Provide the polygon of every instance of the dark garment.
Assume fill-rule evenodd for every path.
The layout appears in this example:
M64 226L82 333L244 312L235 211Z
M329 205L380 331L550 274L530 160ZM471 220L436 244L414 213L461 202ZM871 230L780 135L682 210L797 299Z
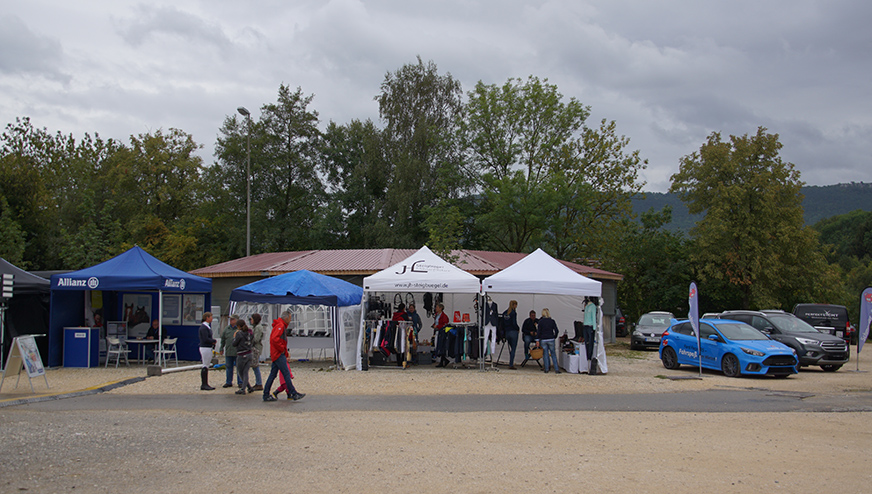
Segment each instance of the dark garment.
M516 332L520 330L517 320L517 311L508 309L503 313L505 329L507 333L511 331L515 331Z
M417 336L420 331L422 327L422 321L419 315L416 310L415 312L408 312L409 320L411 321L415 336Z
M271 387L278 374L281 373L286 382L286 389L288 396L292 396L298 393L297 392L292 383L286 355L282 352L272 363L271 371L264 386L263 398L270 396Z
M555 339L558 337L559 333L556 323L551 317L541 317L538 322L538 332L537 337L540 341L544 340Z
M515 356L520 332L517 330L507 330L506 333L506 340L509 346L510 360L510 366L514 367Z
M212 336L212 332L210 326L205 322L200 325L198 332L199 342L199 347L204 348L213 348L217 342Z
M485 324L488 324L497 327L498 324L499 314L497 305L494 301L486 305Z
M592 326L588 325L583 325L582 330L585 344L585 348L588 361L590 361L592 358L594 350L594 337L595 333Z
M530 359L530 345L536 341L536 337L533 335L524 334L523 337L525 357L525 361Z
M537 331L536 326L538 319L527 318L523 323L522 329L522 333L526 336L528 335L535 336Z
M150 326L145 336L146 339L155 339L159 338L159 329L161 328L155 328L151 326Z
M238 356L251 354L253 348L253 332L248 328L245 330L237 330L233 337L232 346L236 349Z

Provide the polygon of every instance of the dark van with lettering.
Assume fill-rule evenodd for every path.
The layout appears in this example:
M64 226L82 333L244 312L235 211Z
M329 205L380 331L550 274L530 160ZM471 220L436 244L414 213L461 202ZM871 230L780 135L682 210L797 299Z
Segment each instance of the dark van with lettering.
M855 329L850 323L846 306L827 304L816 304L804 303L802 304L796 304L793 310L793 314L811 325L820 331L828 333L841 338L850 343L856 343Z

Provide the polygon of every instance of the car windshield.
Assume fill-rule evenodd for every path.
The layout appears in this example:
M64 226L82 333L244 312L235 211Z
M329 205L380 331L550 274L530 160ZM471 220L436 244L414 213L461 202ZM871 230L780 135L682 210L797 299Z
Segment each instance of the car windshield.
M644 314L639 321L639 325L643 326L647 326L668 327L671 323L671 316L667 314Z
M774 325L780 330L786 332L820 333L817 329L797 317L794 317L786 315L770 315L769 318L773 325Z
M730 340L764 340L768 339L766 336L751 326L743 323L725 323L721 324L718 324L717 327L724 337Z

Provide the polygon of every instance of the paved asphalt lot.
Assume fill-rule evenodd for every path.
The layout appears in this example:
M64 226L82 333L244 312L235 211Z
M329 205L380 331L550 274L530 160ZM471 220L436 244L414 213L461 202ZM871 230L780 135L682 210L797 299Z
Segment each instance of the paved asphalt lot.
M589 411L677 412L872 412L872 392L820 396L808 393L775 391L753 389L749 390L715 390L680 393L672 393L545 395L465 395L419 396L309 396L297 403L283 399L273 403L264 403L259 392L243 397L230 394L162 395L120 395L108 393L41 402L22 406L29 409L51 412L93 410L160 410L232 412L254 410L283 410L293 413L357 411L368 412L442 412L447 413L482 412Z

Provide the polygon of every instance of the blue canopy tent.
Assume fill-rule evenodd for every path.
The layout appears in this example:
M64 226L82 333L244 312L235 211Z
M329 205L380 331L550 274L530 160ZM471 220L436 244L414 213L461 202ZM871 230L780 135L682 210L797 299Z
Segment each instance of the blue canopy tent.
M305 270L301 270L261 280L242 286L232 291L230 296L231 312L235 312L234 303L245 302L267 304L306 305L322 305L330 308L332 328L334 354L340 364L347 365L346 361L354 363L354 344L347 345L346 331L353 332L358 324L359 312L355 315L352 311L359 311L363 293L363 288L339 279Z
M51 276L51 305L49 331L49 366L61 366L62 360L64 327L82 325L86 291L98 290L104 293L103 301L105 310L110 313L103 315L104 319L121 319L123 311L121 300L117 295L123 293L158 293L157 302L153 304L151 312L161 322L160 329L161 338L167 336L178 337L177 345L178 357L184 360L200 361L198 334L199 320L189 321L187 326L182 324L165 331L163 326L164 314L164 294L201 295L205 301L202 307L210 308L212 283L210 279L189 274L163 262L136 246L121 254L97 265L77 271Z

